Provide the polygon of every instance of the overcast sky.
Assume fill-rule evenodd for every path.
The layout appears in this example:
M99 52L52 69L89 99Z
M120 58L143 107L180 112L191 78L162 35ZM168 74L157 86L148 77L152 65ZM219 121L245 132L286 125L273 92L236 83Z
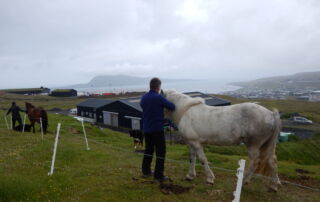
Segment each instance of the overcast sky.
M162 78L199 78L223 81L241 81L276 75L285 75L299 72L320 70L320 0L271 0L265 1L247 0L108 0L0 0L0 88L51 86L57 86L87 82L96 75L113 74L124 74L147 77L158 76Z

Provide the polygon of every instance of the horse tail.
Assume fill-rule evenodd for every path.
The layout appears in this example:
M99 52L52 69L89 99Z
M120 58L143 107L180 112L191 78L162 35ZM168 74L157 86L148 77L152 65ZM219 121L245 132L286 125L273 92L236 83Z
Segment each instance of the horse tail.
M45 134L46 133L48 125L49 125L47 113L45 110L41 110L41 114L42 122L44 130Z
M273 172L277 172L277 158L275 153L278 136L281 130L281 121L279 113L277 109L273 109L275 110L272 112L273 120L273 133L271 133L269 138L266 141L260 148L260 155L259 159L260 159L259 165L255 173L259 173L267 176L271 176Z

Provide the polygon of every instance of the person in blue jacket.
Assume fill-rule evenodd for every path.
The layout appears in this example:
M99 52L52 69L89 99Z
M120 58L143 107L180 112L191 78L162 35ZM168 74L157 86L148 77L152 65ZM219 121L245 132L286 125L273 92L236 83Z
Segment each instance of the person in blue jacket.
M159 93L161 88L161 82L159 78L153 78L150 82L150 91L143 96L140 103L143 111L143 130L145 137L145 150L143 159L142 164L142 173L144 177L152 176L151 168L151 164L153 156L154 150L156 154L156 161L154 173L154 178L159 181L168 180L169 178L164 175L164 163L165 159L166 149L165 137L163 128L164 124L164 108L171 110L175 110L175 105L166 99Z

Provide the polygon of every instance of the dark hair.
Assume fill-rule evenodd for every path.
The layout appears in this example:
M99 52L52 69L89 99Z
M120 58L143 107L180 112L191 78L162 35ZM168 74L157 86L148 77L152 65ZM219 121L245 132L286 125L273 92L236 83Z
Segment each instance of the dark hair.
M12 101L12 105L15 105L17 103L13 102Z
M159 78L155 77L154 79L153 77L150 81L150 89L153 90L157 90L155 89L160 88L161 84L161 80Z

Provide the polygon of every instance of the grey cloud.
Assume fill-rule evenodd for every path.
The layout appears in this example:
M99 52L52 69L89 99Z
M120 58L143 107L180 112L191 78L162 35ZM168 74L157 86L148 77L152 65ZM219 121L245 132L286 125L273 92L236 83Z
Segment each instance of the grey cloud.
M253 79L259 77L289 74L298 72L319 70L320 35L320 2L315 0L304 1L300 0L266 1L243 0L237 1L207 0L151 1L145 0L95 1L73 0L64 1L34 0L0 1L0 68L3 72L0 76L0 87L23 87L31 85L54 85L86 82L96 75L125 73L138 76L151 76L155 75L172 78L201 78L218 79L227 81ZM35 71L42 79L38 81L26 81L23 76Z

